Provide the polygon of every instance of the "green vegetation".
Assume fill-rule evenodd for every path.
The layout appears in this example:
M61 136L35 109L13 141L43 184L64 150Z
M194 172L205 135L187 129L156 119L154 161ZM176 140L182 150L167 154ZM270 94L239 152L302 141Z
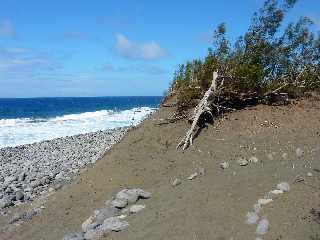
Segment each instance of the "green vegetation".
M281 92L285 92L291 97L297 97L307 91L311 91L320 90L320 32L316 35L311 29L313 24L312 20L306 17L301 17L297 22L289 23L284 29L281 25L286 14L295 4L297 0L267 0L259 11L254 14L250 25L246 33L242 36L232 45L228 39L226 27L224 23L220 24L214 32L213 37L213 46L207 50L208 52L204 59L196 59L180 65L174 75L172 84L170 89L172 93L176 94L179 108L183 109L194 106L204 93L208 88L211 82L213 72L218 71L219 76L222 76L229 80L227 84L224 84L223 97L227 100L237 98L241 95L250 95L262 96L266 93L285 85Z

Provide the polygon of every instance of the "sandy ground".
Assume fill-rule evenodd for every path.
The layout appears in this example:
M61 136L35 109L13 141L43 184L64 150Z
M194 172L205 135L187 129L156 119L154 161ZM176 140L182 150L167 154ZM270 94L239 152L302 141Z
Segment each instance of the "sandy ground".
M303 100L293 105L277 107L271 106L257 106L228 114L203 130L194 141L194 145L184 152L175 150L177 144L189 126L185 120L172 124L157 126L158 120L168 117L172 112L172 108L163 108L135 129L131 130L123 140L112 148L94 167L83 173L72 183L49 197L42 212L30 221L0 234L0 240L31 239L62 239L64 234L81 230L81 223L91 215L94 210L103 206L104 202L121 189L125 187L139 187L153 193L152 198L141 201L147 206L141 213L127 217L130 227L126 230L112 234L105 239L122 240L160 240L164 239L177 240L240 240L255 239L255 225L245 224L247 212L251 210L254 203L282 181L289 182L291 187L289 192L281 195L270 204L264 207L262 214L267 217L270 223L269 232L263 236L264 240L283 240L320 239L320 225L311 213L311 209L320 210L320 167L320 101ZM242 167L235 160L240 156L247 157L256 156L260 162ZM202 166L205 170L205 175L190 181L185 178ZM182 179L182 185L171 187L170 178L178 177ZM223 171L218 164L227 160L231 166ZM301 158L297 157L296 150L299 146L304 152ZM305 181L295 183L295 179L299 174ZM287 160L282 158L283 152L288 154ZM306 175L312 173L312 177Z

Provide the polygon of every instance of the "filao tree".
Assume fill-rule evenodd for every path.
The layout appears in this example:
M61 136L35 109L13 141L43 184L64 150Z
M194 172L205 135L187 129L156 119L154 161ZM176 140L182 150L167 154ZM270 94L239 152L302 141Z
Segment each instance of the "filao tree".
M181 109L194 106L196 102L195 99L199 99L209 87L212 79L213 72L217 71L220 76L225 76L230 80L230 84L224 89L224 94L227 98L237 97L241 94L251 94L262 95L279 87L284 86L282 91L286 92L292 96L296 96L304 92L318 90L320 89L320 34L311 30L313 25L312 20L306 17L302 17L296 22L291 22L286 26L282 26L284 18L287 12L294 7L296 0L267 0L262 7L258 11L254 13L247 31L232 44L228 39L227 34L227 29L225 23L218 25L213 34L212 45L208 50L207 55L202 59L197 59L189 61L185 64L180 65L173 78L171 89L177 94L178 104Z

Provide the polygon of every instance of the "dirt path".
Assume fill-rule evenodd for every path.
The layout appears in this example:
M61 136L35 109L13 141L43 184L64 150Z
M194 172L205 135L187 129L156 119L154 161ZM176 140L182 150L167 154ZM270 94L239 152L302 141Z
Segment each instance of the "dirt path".
M42 212L31 220L13 229L0 234L0 240L31 239L62 239L64 234L81 230L81 223L91 215L94 210L101 207L107 199L124 187L139 187L153 193L152 198L144 201L146 208L141 213L127 217L130 228L118 233L112 233L108 239L119 240L160 240L164 239L177 240L212 240L234 240L255 239L256 225L245 224L247 212L251 210L254 204L281 181L289 182L291 188L289 192L282 195L263 208L262 213L270 221L270 229L263 239L295 240L306 239L320 239L320 225L314 220L315 216L310 213L311 209L320 209L320 173L313 169L320 169L320 103L316 101L304 100L295 105L283 107L260 106L228 114L213 125L202 131L192 147L184 152L177 152L175 148L178 141L184 134L188 124L183 121L173 124L156 126L157 119L165 118L170 113L170 109L162 109L138 127L133 130L102 159L95 166L79 176L77 180L49 197ZM236 158L256 156L259 162L242 167L236 162ZM192 181L185 179L202 166L205 170L205 176L199 176ZM168 181L175 177L180 178L183 183L173 188ZM231 167L222 170L218 164L225 161L229 162ZM301 148L304 152L300 158L296 154L296 148ZM293 183L298 174L305 181Z

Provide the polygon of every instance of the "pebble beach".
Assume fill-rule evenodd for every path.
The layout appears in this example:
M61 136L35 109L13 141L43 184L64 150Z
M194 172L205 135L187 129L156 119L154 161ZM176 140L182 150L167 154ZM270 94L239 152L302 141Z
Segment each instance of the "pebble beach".
M0 148L0 162L1 166L0 173L0 213L5 215L7 207L16 205L33 200L49 191L56 190L82 172L88 165L93 164L109 149L116 143L120 141L129 128L117 128L115 129L102 131L65 137L47 141L13 147Z

